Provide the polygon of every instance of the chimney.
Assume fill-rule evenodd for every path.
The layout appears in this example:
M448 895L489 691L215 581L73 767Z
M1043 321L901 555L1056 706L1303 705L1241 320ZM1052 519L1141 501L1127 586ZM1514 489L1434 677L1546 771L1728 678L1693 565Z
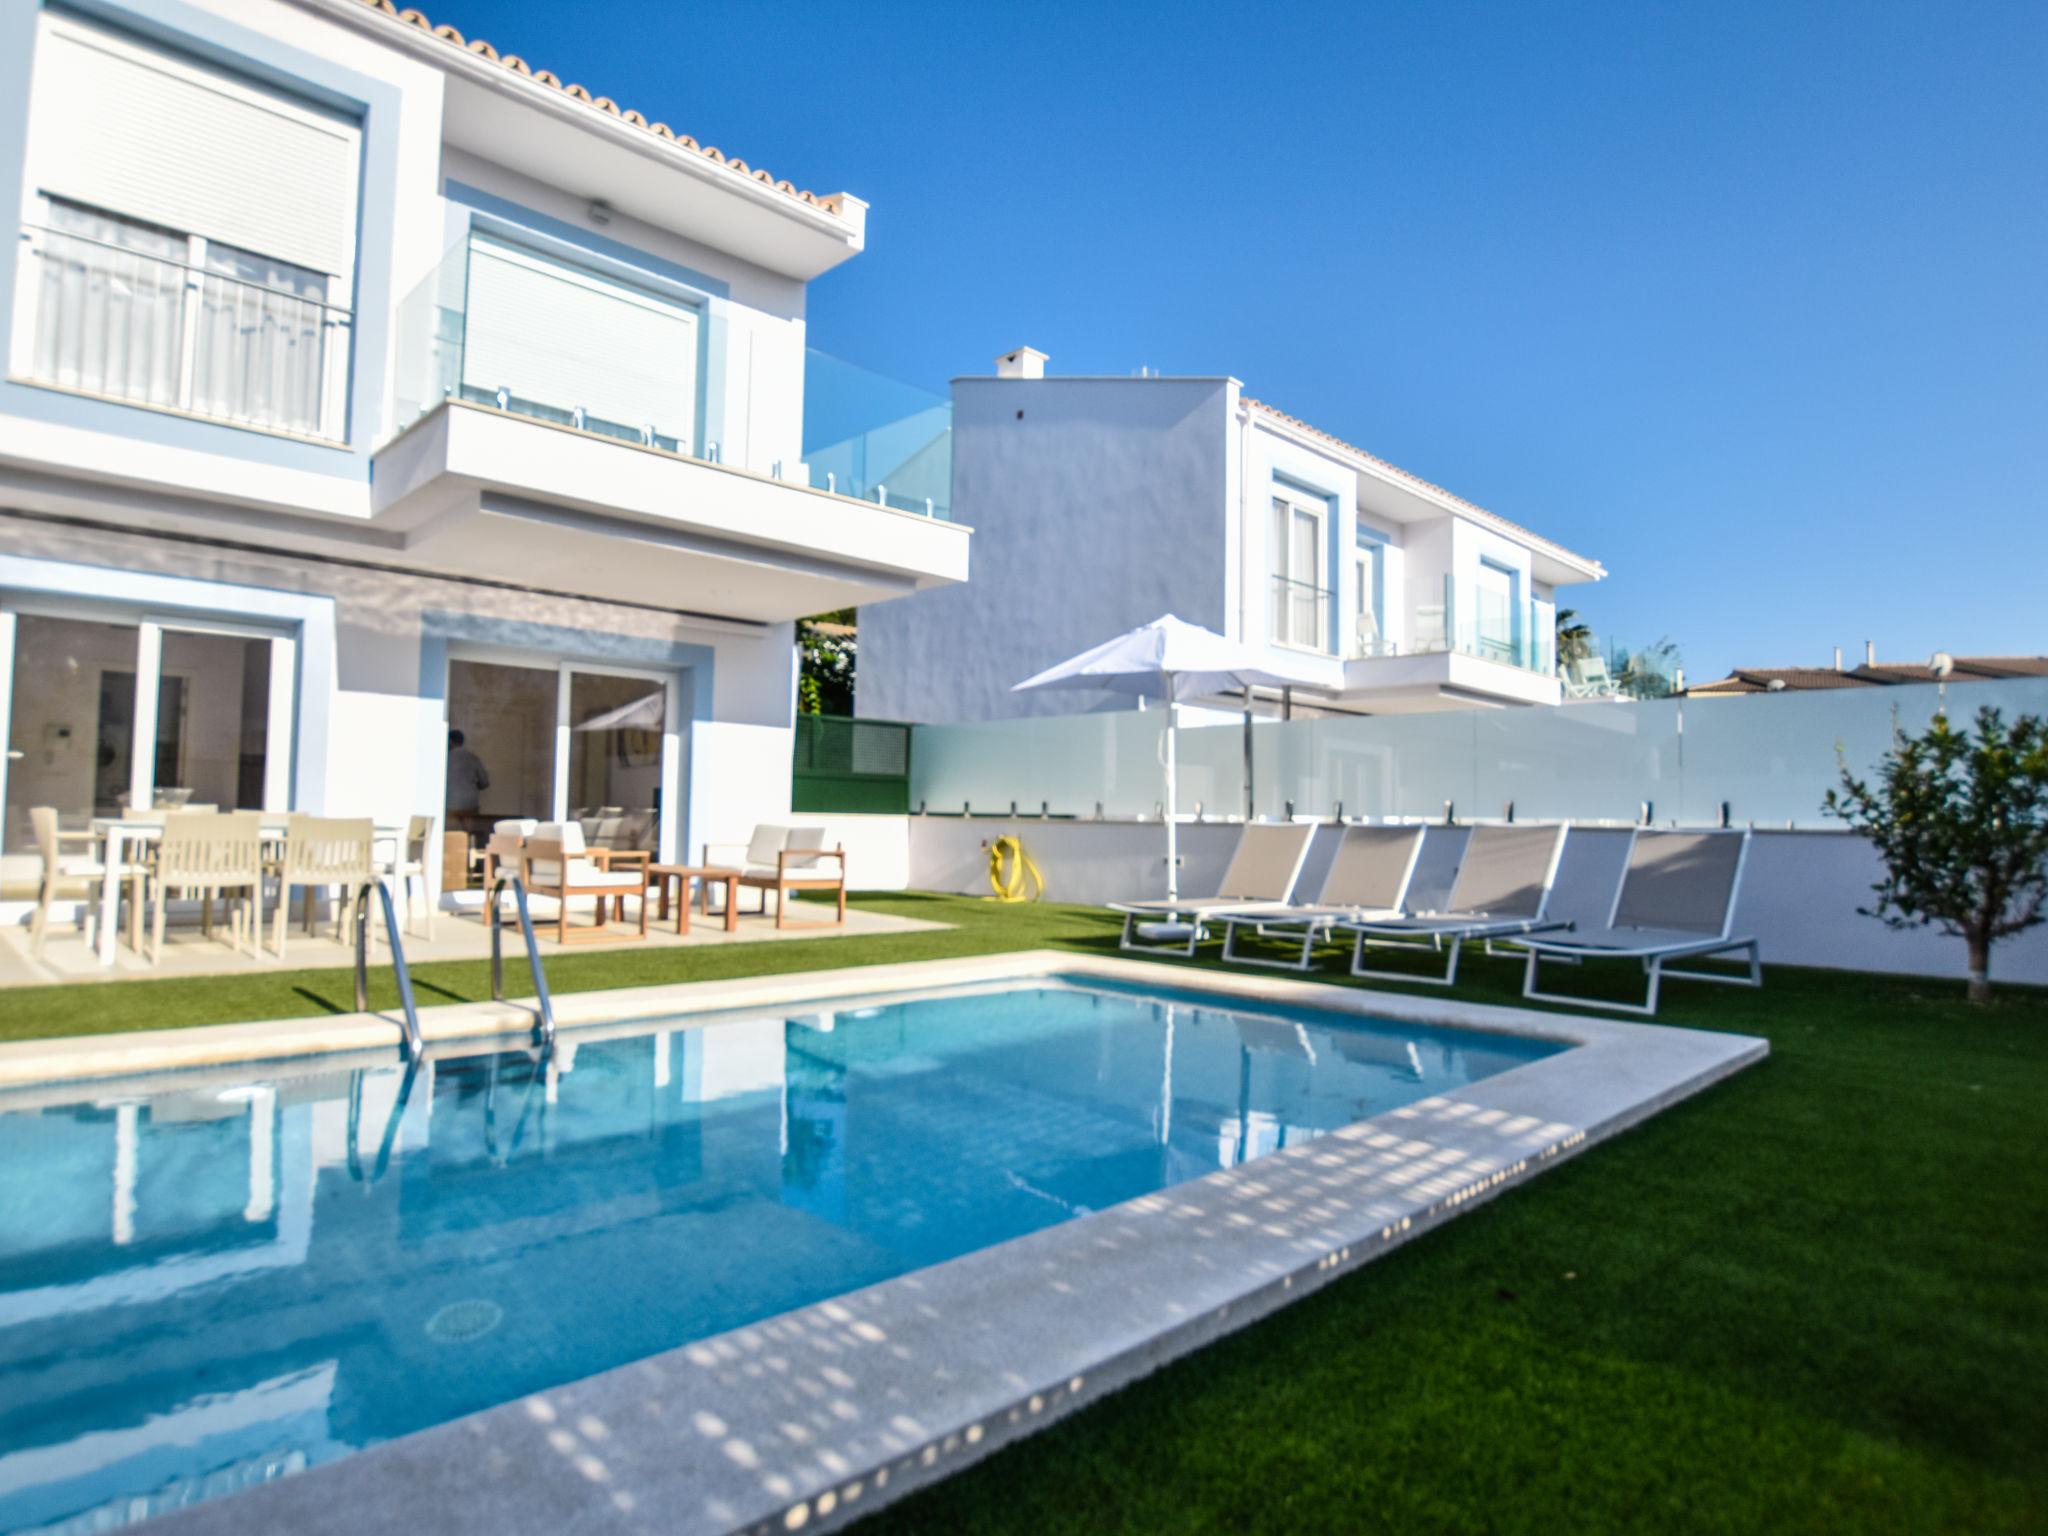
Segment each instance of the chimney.
M1872 668L1876 665L1874 644L1873 640L1866 640L1865 651L1865 665Z
M1044 378L1047 355L1030 346L1023 346L997 358L995 363L997 377L1001 378L1035 380Z
M1839 673L1844 670L1842 649L1838 644L1833 651L1833 669Z

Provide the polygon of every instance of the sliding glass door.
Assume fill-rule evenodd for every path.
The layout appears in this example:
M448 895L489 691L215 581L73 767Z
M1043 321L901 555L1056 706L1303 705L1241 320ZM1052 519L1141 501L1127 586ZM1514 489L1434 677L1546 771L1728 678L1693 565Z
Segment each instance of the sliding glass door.
M136 808L187 804L274 810L289 809L296 644L291 636L247 626L58 606L0 612L0 661L4 661L9 694L4 772L4 851L31 852L30 809L51 806L65 827Z
M659 672L557 662L536 663L514 655L458 655L450 660L447 689L448 749L445 802L448 828L482 838L500 819L577 820L592 846L662 851L673 848L677 825L667 813L680 768L675 676Z

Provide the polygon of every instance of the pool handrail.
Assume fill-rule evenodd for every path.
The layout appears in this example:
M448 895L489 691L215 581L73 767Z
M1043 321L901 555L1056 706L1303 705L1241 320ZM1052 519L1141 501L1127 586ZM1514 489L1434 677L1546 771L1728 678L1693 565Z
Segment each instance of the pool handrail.
M486 904L485 917L491 935L491 994L494 1002L505 1002L500 914L500 904L507 885L511 888L535 990L538 1016L536 1024L537 1043L544 1052L552 1050L555 1026L550 995L535 931L531 920L526 888L520 875L501 872L507 867L500 863L500 871L491 888Z
M369 893L374 889L379 894L402 1008L403 1048L407 1062L417 1062L424 1053L424 1044L395 910L389 890L379 878L363 882L354 895L355 964L354 971L354 1000L356 1012L367 1012L367 946L369 918Z

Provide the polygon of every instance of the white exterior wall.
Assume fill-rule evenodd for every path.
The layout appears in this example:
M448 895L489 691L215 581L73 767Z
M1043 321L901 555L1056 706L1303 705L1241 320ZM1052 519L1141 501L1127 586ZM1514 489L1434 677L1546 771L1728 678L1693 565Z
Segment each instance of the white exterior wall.
M974 527L973 575L966 586L941 589L861 610L857 709L867 718L952 722L1129 706L1091 692L1011 694L1012 684L1101 641L1170 612L1215 629L1227 624L1226 546L1229 535L1226 430L1232 387L1226 379L971 379L954 381L954 514Z

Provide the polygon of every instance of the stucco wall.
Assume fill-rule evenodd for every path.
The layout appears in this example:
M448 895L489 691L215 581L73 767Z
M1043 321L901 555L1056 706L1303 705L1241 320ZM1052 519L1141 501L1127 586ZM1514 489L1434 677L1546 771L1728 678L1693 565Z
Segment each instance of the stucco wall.
M1072 712L1104 704L1101 694L1011 694L1013 683L1099 642L1170 612L1212 628L1225 624L1226 380L976 378L954 381L954 516L975 529L970 582L861 610L858 713L873 718L947 722Z

